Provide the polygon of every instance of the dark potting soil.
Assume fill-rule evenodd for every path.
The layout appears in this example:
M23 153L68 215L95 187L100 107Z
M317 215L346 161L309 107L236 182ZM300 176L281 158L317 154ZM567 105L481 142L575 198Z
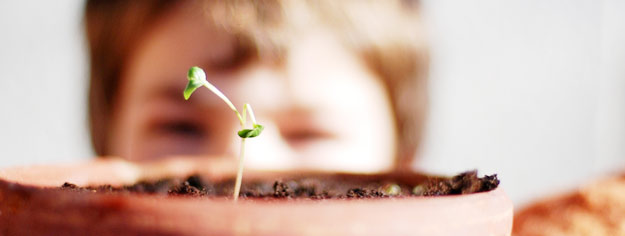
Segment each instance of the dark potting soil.
M497 188L499 181L496 174L479 178L476 171L468 171L450 178L434 177L428 178L418 184L410 184L399 180L387 179L350 178L343 176L321 176L301 177L274 181L252 180L243 182L240 195L241 198L301 198L318 199L341 198L374 198L424 196L436 196L466 194L489 191ZM70 191L107 193L111 194L128 193L156 194L176 196L215 197L229 197L233 194L234 179L228 179L223 181L211 182L197 175L193 175L183 179L168 178L155 181L141 181L131 185L116 187L108 185L81 187L71 183L65 183L59 189Z

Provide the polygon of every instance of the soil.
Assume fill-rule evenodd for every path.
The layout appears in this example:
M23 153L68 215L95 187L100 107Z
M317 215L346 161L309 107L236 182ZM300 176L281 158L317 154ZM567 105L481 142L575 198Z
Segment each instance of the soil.
M437 177L431 177L423 180L416 184L399 179L367 178L362 178L346 175L331 175L299 177L271 181L263 180L251 180L243 182L240 197L244 198L301 198L318 199L341 198L377 198L423 196L436 196L466 194L489 191L497 188L499 181L496 174L479 178L476 171L469 171L449 178ZM184 179L169 178L152 181L141 181L131 185L118 187L107 185L81 187L71 183L65 183L59 188L66 191L93 192L113 194L121 194L134 193L176 196L211 197L229 197L233 194L234 179L228 179L221 181L209 181L197 175L192 175Z

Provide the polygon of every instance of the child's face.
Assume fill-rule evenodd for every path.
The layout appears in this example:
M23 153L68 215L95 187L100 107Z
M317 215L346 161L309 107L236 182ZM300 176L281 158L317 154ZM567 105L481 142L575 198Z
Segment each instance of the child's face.
M390 102L381 82L353 52L347 50L327 31L312 27L298 32L282 63L270 63L256 59L244 60L236 57L235 38L207 26L203 17L183 7L160 22L137 46L122 78L110 142L113 154L135 160L153 159L176 155L237 156L240 141L236 133L240 128L236 116L224 103L208 90L201 88L187 102L183 98L182 92L186 84L186 72L192 66L200 66L206 71L208 80L222 90L240 110L244 103L250 103L254 109L258 122L266 127L263 134L247 141L246 164L250 168L269 169L289 169L293 168L350 171L381 171L391 167L395 153L395 128Z

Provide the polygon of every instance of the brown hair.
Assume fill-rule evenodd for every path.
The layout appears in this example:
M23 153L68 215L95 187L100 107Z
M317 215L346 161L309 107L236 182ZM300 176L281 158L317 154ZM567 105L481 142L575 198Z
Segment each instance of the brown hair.
M334 31L344 43L360 56L372 71L379 75L390 97L394 113L398 139L396 166L401 169L409 168L421 139L426 107L426 77L428 56L418 18L418 9L415 1L331 1L205 1L204 7L209 22L237 36L242 40L254 42L259 57L274 54L279 54L284 44L280 41L288 40L288 30L296 29L302 21L306 23L314 22ZM109 148L107 142L112 118L115 112L114 106L121 75L133 49L151 27L174 7L179 1L156 0L142 1L88 0L85 13L86 32L90 51L91 77L89 91L89 122L93 147L97 155L108 155ZM312 15L314 19L299 19L301 15ZM301 14L303 8L308 14Z

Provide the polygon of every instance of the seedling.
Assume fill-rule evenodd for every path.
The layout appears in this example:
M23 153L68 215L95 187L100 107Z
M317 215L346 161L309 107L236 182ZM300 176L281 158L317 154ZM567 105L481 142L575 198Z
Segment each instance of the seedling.
M423 195L425 192L425 187L422 185L419 185L415 186L412 190L412 194L415 195Z
M232 111L236 114L241 126L241 130L237 132L238 136L241 138L240 153L239 152L238 168L236 180L233 197L235 202L237 202L240 191L242 179L245 149L245 140L248 138L252 138L260 135L264 128L263 126L257 123L251 105L245 103L241 114L228 98L213 85L206 80L206 73L200 68L195 66L190 68L187 75L188 83L183 93L185 100L188 100L193 92L202 86L207 88L225 102ZM250 129L246 128L246 114L248 111L252 122L252 128Z
M387 184L382 187L382 191L385 195L390 196L396 196L401 194L401 188L399 185L395 184Z

